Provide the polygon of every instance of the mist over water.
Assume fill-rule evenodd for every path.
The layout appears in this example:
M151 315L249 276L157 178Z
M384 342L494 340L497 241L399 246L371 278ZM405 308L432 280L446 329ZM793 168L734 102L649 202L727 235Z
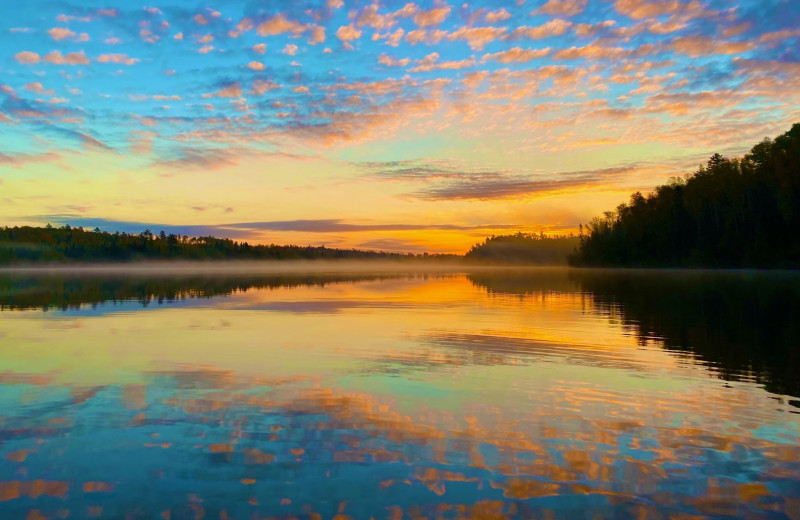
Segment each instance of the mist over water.
M157 265L0 273L0 516L23 519L33 511L44 517L173 518L331 518L339 514L354 518L556 518L703 517L794 518L800 513L800 380L794 367L800 366L800 277L791 273L624 271L478 268L440 265L412 270L403 265L309 263L287 265Z

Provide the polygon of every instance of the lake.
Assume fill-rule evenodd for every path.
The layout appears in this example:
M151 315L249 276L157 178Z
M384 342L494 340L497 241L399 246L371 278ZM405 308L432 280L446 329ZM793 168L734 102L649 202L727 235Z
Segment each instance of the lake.
M517 518L800 518L800 274L755 272L598 271L559 269L477 269L471 272L179 272L0 273L0 518L326 519Z

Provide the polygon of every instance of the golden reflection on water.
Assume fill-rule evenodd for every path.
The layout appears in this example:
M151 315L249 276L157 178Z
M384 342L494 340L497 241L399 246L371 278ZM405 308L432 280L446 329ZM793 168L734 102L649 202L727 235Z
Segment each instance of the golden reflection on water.
M435 275L304 286L252 288L189 302L149 306L103 305L65 312L17 311L0 313L0 383L1 415L0 511L21 517L196 518L336 517L367 518L567 518L603 517L680 518L716 516L800 518L800 419L786 397L773 395L747 379L725 382L703 359L662 348L658 339L643 342L615 317L597 311L593 294L561 280L555 288L518 294L488 290L463 275Z

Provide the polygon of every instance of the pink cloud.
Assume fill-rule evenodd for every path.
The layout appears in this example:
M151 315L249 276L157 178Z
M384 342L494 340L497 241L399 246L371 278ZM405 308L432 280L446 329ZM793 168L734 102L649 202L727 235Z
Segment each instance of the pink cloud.
M47 32L55 41L60 41L66 38L70 38L76 36L76 33L67 28L56 27L48 30Z
M103 54L98 57L97 61L101 63L105 63L122 64L130 66L135 64L140 60L136 58L131 58L125 54Z
M17 61L21 64L34 64L39 63L40 57L37 53L28 51L23 51L18 53L14 56Z
M206 54L212 52L214 49L214 47L210 45L205 45L198 49L198 52L202 54Z
M266 51L266 44L262 43L253 46L252 48L254 51L263 55Z
M256 61L252 61L247 64L247 67L253 70L260 71L265 69L265 67L263 63Z
M261 95L272 90L279 89L280 85L272 81L266 80L255 80L252 84L250 93L256 95Z
M287 44L281 51L281 53L291 56L295 56L298 49L298 46L293 44Z
M54 90L45 90L41 82L33 82L25 85L24 88L29 91L38 94L43 95L47 95L49 96L54 94Z
M43 60L48 63L60 65L88 65L90 62L83 51L69 53L63 56L60 51L52 51L44 56Z
M196 14L193 18L194 21L199 25L206 25L209 23L207 19L201 14Z

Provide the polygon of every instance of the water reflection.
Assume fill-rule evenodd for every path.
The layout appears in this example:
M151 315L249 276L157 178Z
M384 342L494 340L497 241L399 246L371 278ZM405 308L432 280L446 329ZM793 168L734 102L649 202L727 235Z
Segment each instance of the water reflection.
M581 291L589 297L589 312L606 316L613 322L621 324L644 345L653 342L675 352L698 356L716 368L720 377L731 381L754 380L776 393L800 396L800 307L800 274L783 272L739 272L612 270L579 270L566 271L494 273L469 274L469 279L493 293L521 295L530 297L555 292Z
M701 517L800 518L800 417L779 391L794 388L789 370L776 365L792 362L794 330L786 314L773 321L776 334L764 336L756 319L732 324L741 333L726 335L720 324L745 309L796 308L793 280L783 279L773 285L746 277L712 282L642 279L640 275L538 270L502 273L257 277L114 280L22 277L4 283L0 327L0 518L337 518L680 518ZM704 321L690 314L739 297L760 299L758 303L733 301ZM783 349L759 358L754 349L763 337ZM739 363L758 368L758 378L745 378ZM722 367L725 342L730 340L730 369ZM658 316L681 304L678 316ZM664 298L673 305L657 305L648 298ZM720 343L716 350L702 350L712 340Z

